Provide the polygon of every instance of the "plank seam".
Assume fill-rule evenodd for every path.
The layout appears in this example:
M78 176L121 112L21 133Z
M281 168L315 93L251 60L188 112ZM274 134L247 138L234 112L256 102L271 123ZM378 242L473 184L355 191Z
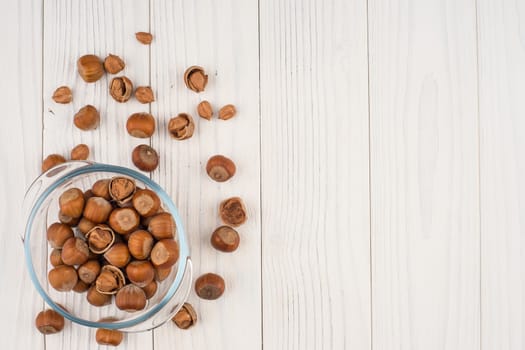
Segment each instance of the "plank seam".
M373 350L373 291L372 287L373 283L373 258L372 231L372 195L371 158L371 116L370 107L371 103L370 92L370 42L369 19L369 0L366 0L366 20L367 36L366 40L367 46L367 80L368 114L368 151L369 155L368 162L368 189L369 195L368 199L369 209L369 294L370 304L369 308L370 314L370 349Z
M257 11L258 43L258 75L259 115L259 211L260 233L260 275L261 289L260 294L261 330L261 350L265 349L264 348L264 298L263 285L264 281L263 274L263 234L262 205L262 159L263 155L262 148L262 117L261 84L261 39L260 0L257 0Z

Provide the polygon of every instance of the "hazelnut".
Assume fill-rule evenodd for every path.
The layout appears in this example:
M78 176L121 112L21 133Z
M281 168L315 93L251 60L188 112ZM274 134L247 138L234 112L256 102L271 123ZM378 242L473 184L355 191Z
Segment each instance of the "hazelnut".
M65 323L64 317L57 312L51 309L46 309L48 310L41 311L37 316L35 320L35 325L38 330L44 335L57 333L61 331L64 327Z
M106 265L102 267L102 268L100 273L96 279L95 283L97 291L102 294L106 294L111 295L116 294L118 290L122 288L125 284L125 278L123 272L118 268L114 266L110 265Z
M77 112L74 117L74 125L78 128L84 131L92 130L96 129L99 125L100 121L100 114L94 106L90 105L86 105Z
M181 329L187 329L194 325L197 321L197 315L192 305L188 303L184 303L182 307L175 315L171 320Z
M113 329L107 329L99 328L96 332L96 342L101 345L116 346L117 346L122 342L123 338L123 333L120 331ZM105 320L100 320L101 322Z
M83 144L79 144L72 149L71 152L70 156L72 160L84 160L88 159L90 152L89 148L87 145Z
M60 211L59 210L58 218L61 223L68 225L72 227L76 226L80 220L80 217L75 218L70 216L65 215L65 214Z
M144 260L148 258L152 249L154 242L154 240L150 233L144 230L139 230L130 234L130 235L127 241L129 251L131 255L135 258L140 260Z
M228 199L227 199L220 203L219 212L221 218L224 223L228 225L236 227L239 226L245 222L247 218L246 209L244 204L241 198L237 197L233 197Z
M67 240L64 244L62 251L61 257L64 264L69 265L79 265L84 263L88 260L89 256L89 251L88 246L84 240L80 238L76 237L72 237Z
M224 182L233 177L236 171L236 167L233 161L225 156L220 155L216 155L211 157L208 161L206 166L206 170L210 178L218 182Z
M152 42L153 38L152 34L145 32L137 32L135 35L137 40L141 43L147 45L148 45Z
M66 160L63 156L56 154L53 154L49 155L43 160L42 165L42 171L43 173L52 168L58 165L66 162Z
M238 247L240 242L240 238L238 232L234 229L228 226L221 226L214 231L211 237L211 243L214 248L220 251L225 252L231 252L235 251Z
M133 261L129 263L126 267L126 274L130 282L140 287L144 287L153 281L155 276L155 271L153 265L148 261L142 260L136 260L138 261Z
M80 189L76 188L71 188L62 193L59 198L59 202L60 210L64 215L69 216L73 218L77 218L81 216L83 211L85 202L83 193Z
M64 265L60 265L48 271L48 280L50 285L55 289L63 292L67 291L71 291L76 284L78 280L77 271L71 266Z
M109 191L109 184L111 180L109 179L100 179L95 182L92 186L91 190L94 196L99 197L101 197L107 200L111 199Z
M104 257L110 264L121 268L125 267L128 263L130 259L130 254L126 244L121 242L113 244L104 254Z
M142 288L145 293L146 297L146 299L148 299L152 298L155 294L157 290L158 286L156 280L154 280L150 282L150 283L143 287Z
M195 285L195 289L196 293L200 298L208 300L213 300L217 299L224 293L225 287L225 283L222 277L216 274L212 273L208 273L201 276L196 280Z
M146 296L143 290L139 287L133 284L130 284L123 287L117 292L115 300L116 305L119 309L124 310L130 312L138 311L144 309L146 305L147 301Z
M153 214L153 216L143 217L141 217L141 224L142 226L147 228L148 227L151 220L154 216ZM162 207L160 207L156 214L159 214L165 212Z
M132 94L133 88L133 84L127 77L123 76L121 77L117 77L113 78L109 86L110 94L116 101L121 103L129 100Z
M88 289L86 298L89 303L94 306L102 306L110 304L112 296L108 294L103 294L97 291L95 285L93 285Z
M82 217L78 223L77 227L82 234L86 235L92 228L96 226L96 224L84 217ZM86 206L87 208L87 203Z
M213 110L211 105L208 101L204 100L199 103L197 107L197 112L200 117L205 119L210 121L213 115Z
M61 265L63 265L63 262L61 258L61 249L54 248L50 254L50 261L51 265L55 267Z
M106 252L112 245L115 241L115 235L112 229L106 225L99 225L94 227L86 234L86 238L88 245L90 251L96 254L102 254Z
M134 180L124 177L115 177L110 180L109 186L109 190L111 198L120 206L126 203L131 201L133 194L135 193L136 187Z
M154 245L152 249L150 258L153 265L158 268L164 269L173 266L177 261L179 257L179 248L177 242L172 239L161 239Z
M234 105L230 104L224 106L219 110L219 114L218 118L222 120L226 120L230 119L235 116L236 113L236 109Z
M170 119L168 125L168 130L172 138L179 140L184 140L190 138L193 134L195 125L192 117L188 114L184 113L180 113L175 117Z
M77 293L83 293L87 291L89 289L90 285L86 283L79 279L78 279L76 284L75 285L72 290Z
M90 284L94 282L99 274L100 274L101 268L100 263L96 260L89 260L83 264L79 266L77 272L79 279L87 284Z
M107 221L107 220L113 209L111 203L105 199L101 197L92 197L88 199L84 209L83 216L88 220L96 224L101 223Z
M78 59L77 63L77 67L79 74L86 83L94 82L98 80L103 76L104 72L104 68L102 63L98 57L94 55L84 55Z
M150 172L156 169L158 165L159 161L159 157L157 153L153 148L148 145L143 144L136 146L132 153L132 161L137 168L143 171Z
M176 230L175 223L171 214L169 213L159 213L154 216L150 221L148 227L148 231L158 240L166 238L173 238L175 234Z
M151 87L147 86L139 86L135 91L135 96L138 101L143 104L150 103L154 101L155 101L154 95L152 90Z
M104 67L107 72L111 74L116 74L123 70L125 68L125 64L123 60L118 56L116 55L110 54L105 58L104 63Z
M155 280L159 282L161 282L165 280L170 274L172 270L172 267L165 268L161 268L155 267Z
M87 203L87 201L88 199L94 196L94 195L91 189L84 191L84 198Z
M74 236L73 230L68 225L60 223L54 223L48 227L47 232L47 239L52 248L62 248L65 242L70 238Z
M132 198L132 202L133 206L140 215L144 217L154 216L158 211L160 207L160 200L154 191L147 189L141 189L136 192Z
M66 104L71 102L72 100L72 94L71 89L67 86L61 86L56 89L52 97L55 102L61 104Z
M151 114L147 113L134 113L129 117L127 121L126 126L127 131L131 136L139 138L148 138L152 136L155 130L155 119Z
M204 91L208 81L208 75L206 75L203 68L199 66L191 66L185 71L184 76L184 81L187 87L191 90L198 93Z
M140 223L140 218L137 212L132 208L117 208L112 211L109 217L109 224L112 229L116 232L120 234L126 234L131 232L137 229Z

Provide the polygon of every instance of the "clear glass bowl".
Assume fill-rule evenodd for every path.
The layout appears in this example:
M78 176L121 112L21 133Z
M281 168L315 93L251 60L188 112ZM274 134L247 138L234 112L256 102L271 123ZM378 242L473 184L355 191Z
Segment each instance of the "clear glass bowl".
M153 329L170 320L186 300L191 287L192 267L188 242L181 219L173 202L165 191L148 177L135 171L123 167L80 161L72 161L54 167L37 178L26 192L23 209L26 220L26 226L22 237L24 245L26 264L34 285L47 304L69 320L84 326L100 328L117 329L127 332L135 332ZM47 227L58 220L58 198L67 189L77 187L87 191L97 179L125 176L135 179L137 186L154 190L161 200L163 209L173 215L177 228L176 236L180 249L180 258L165 281L159 282L156 294L148 301L145 309L137 312L130 313L118 309L113 302L108 306L96 307L87 302L86 293L66 292L58 292L49 285L47 278L50 268L49 255L52 249L46 239ZM101 318L116 317L115 321L98 322ZM81 237L81 232L75 234Z

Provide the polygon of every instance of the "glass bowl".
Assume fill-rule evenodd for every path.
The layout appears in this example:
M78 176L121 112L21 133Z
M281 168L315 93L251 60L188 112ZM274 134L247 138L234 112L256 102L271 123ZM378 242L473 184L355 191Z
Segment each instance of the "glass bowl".
M180 309L187 298L191 287L192 267L188 242L177 208L166 192L148 177L133 170L117 166L80 161L71 161L54 167L41 175L34 181L26 193L23 207L26 223L23 238L26 263L32 282L47 304L66 318L80 325L98 328L117 329L127 332L135 332L153 329L167 322ZM154 296L148 300L145 309L137 312L128 312L120 310L115 306L114 299L110 305L96 307L87 302L86 293L58 292L48 284L48 271L53 267L49 261L49 255L52 249L47 242L46 235L47 227L58 220L58 198L67 189L77 187L85 191L97 180L115 176L125 176L134 179L138 187L151 189L159 196L164 210L172 214L176 225L176 240L179 244L180 254L177 264L173 266L171 273L164 281L158 283L158 289ZM104 318L111 318L115 321L98 322ZM82 237L81 232L75 232L76 236Z

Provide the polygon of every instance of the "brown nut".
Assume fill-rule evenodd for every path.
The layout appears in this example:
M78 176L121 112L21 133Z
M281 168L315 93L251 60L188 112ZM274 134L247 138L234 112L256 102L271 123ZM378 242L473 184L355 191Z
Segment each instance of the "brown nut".
M61 257L64 264L69 265L79 265L84 263L88 260L89 256L89 251L88 246L84 240L80 238L76 237L72 237L67 240L64 244L62 251Z
M56 103L65 104L70 103L72 100L72 94L71 89L67 86L59 86L54 92L52 97L53 99Z
M86 83L94 82L98 80L103 76L104 72L104 68L102 63L98 57L94 55L84 55L78 59L77 63L77 67L79 74Z
M101 345L115 346L116 347L117 346L122 342L123 338L123 333L120 331L113 329L109 329L99 328L96 332L96 342ZM102 322L105 320L101 320L98 322Z
M110 180L109 186L109 190L111 198L120 206L124 205L129 202L130 202L136 189L135 181L129 178L118 176L120 177L115 177Z
M109 191L109 187L110 179L100 179L95 182L92 186L91 190L93 194L93 196L100 197L105 198L103 199L109 200L111 199Z
M246 208L241 198L237 197L233 197L228 199L227 199L220 203L219 214L223 222L228 225L236 227L239 226L245 222L247 218Z
M161 282L165 280L171 273L172 269L172 267L165 268L161 268L155 267L155 280L159 282Z
M198 93L204 91L208 81L208 75L206 75L203 68L199 66L191 66L185 71L184 76L184 81L187 87L191 90Z
M139 287L133 284L129 284L121 288L116 294L115 303L118 308L125 311L132 312L141 310L145 308L147 300L144 291Z
M80 232L85 235L94 227L97 225L83 216L78 223L77 226L77 227Z
M147 86L139 86L135 91L135 96L138 101L143 104L150 103L154 101L155 101L154 95L152 90L151 87Z
M152 34L145 32L137 32L135 35L137 40L141 43L147 45L148 45L152 42L153 38Z
M52 154L50 155L49 155L43 160L41 169L43 173L57 165L61 164L66 162L66 160L63 156L56 154Z
M236 109L234 105L230 104L224 106L219 110L219 114L218 118L222 120L226 120L230 119L235 116L236 113Z
M96 129L99 125L100 121L100 114L94 106L90 105L86 105L77 112L74 117L74 125L78 128L84 131L92 130Z
M140 260L144 260L148 258L152 249L154 242L152 235L148 232L144 230L139 230L130 234L130 235L127 241L129 251L131 255L135 258Z
M193 134L195 125L192 117L188 114L184 113L180 113L175 118L171 118L168 124L168 130L172 138L179 140L184 140L190 138Z
M61 249L56 249L55 247L50 254L50 261L51 265L55 267L61 265L63 265L63 262L61 258Z
M100 274L97 277L95 283L96 289L99 293L104 294L112 295L117 293L125 284L125 278L123 273L120 269L115 266L110 265L106 265L102 267Z
M206 168L207 173L210 178L218 182L224 182L233 177L236 171L236 167L233 161L225 156L219 155L215 155L210 158L207 163Z
M77 188L71 188L62 193L59 198L59 202L60 210L64 215L76 218L80 217L84 208L85 201L83 192Z
M107 220L113 209L111 203L105 199L101 197L92 197L88 199L88 200L85 206L83 214L84 218L96 224L98 224L107 221Z
M86 298L87 300L91 305L100 307L105 305L109 305L111 303L112 295L108 294L103 294L98 292L95 285L93 285L88 289Z
M157 268L163 269L168 268L174 265L177 261L179 257L179 248L177 242L172 239L160 239L153 247L150 256L151 261L153 265Z
M146 299L148 299L152 298L155 294L157 290L158 286L156 280L154 280L150 282L150 283L143 287L142 288L145 293L146 297Z
M84 160L88 159L90 153L89 148L87 145L83 144L79 144L72 149L70 155L71 160Z
M216 249L223 252L231 252L235 251L238 247L240 242L240 238L238 232L234 229L228 226L221 226L216 229L213 233L211 237L211 245Z
M130 116L127 121L126 126L127 131L131 136L139 138L148 138L152 136L155 130L155 119L151 114L143 112L144 113L135 113Z
M133 90L133 85L131 81L127 77L123 76L121 77L117 77L113 78L111 82L109 87L110 95L118 102L122 103L128 101L131 97Z
M104 257L110 264L115 266L121 268L125 267L128 263L130 259L130 254L127 245L124 243L119 242L114 244L104 253Z
M150 172L156 169L158 165L159 161L159 157L157 153L153 148L148 145L143 144L136 146L132 153L132 161L137 168L143 171Z
M94 282L100 273L101 269L101 266L98 260L89 260L83 264L79 266L77 272L79 279L87 284L90 284Z
M112 229L106 225L96 225L86 234L86 238L88 245L90 251L96 254L102 254L109 250L115 241L115 235Z
M84 198L87 203L87 201L88 199L94 196L94 195L91 189L84 191Z
M72 227L76 226L80 220L80 217L75 218L70 216L65 215L65 214L60 211L59 210L58 218L61 223L68 225Z
M155 276L155 271L153 265L149 261L141 260L131 261L126 267L126 274L130 282L142 288L144 287L153 281Z
M140 215L144 217L154 216L158 211L160 207L160 200L156 193L151 190L147 189L143 189L136 191L132 199L133 206Z
M64 265L60 265L48 271L48 280L50 285L55 289L63 292L67 291L71 291L76 284L78 280L77 271L71 266Z
M216 274L212 273L208 273L201 276L196 280L195 285L195 289L196 293L200 298L208 300L214 300L219 298L224 292L225 288L225 284L224 279L220 276Z
M200 117L205 119L210 121L213 115L213 110L211 105L208 101L204 100L199 103L197 107L197 112Z
M188 303L184 303L182 307L175 315L171 320L176 324L178 328L183 329L187 329L194 325L197 321L197 315L192 305Z
M116 232L120 234L126 234L132 232L136 230L140 224L140 218L137 212L132 208L116 208L110 214L108 222L111 228Z
M54 223L48 227L47 232L47 239L52 248L62 248L65 242L70 238L74 236L73 230L68 225L60 223Z
M77 293L83 293L87 291L89 289L90 285L86 283L79 279L78 279L76 284L75 285L72 290Z
M125 64L123 60L118 56L116 55L110 54L105 58L104 63L104 67L107 72L111 74L116 74L123 70L125 68Z
M148 227L148 231L158 240L168 238L174 238L176 230L176 226L172 216L170 213L159 213L154 216L150 221Z
M35 320L35 325L39 332L46 335L49 334L54 334L59 332L63 329L65 324L64 317L57 312L51 309L46 309L48 310L42 311L38 314Z

